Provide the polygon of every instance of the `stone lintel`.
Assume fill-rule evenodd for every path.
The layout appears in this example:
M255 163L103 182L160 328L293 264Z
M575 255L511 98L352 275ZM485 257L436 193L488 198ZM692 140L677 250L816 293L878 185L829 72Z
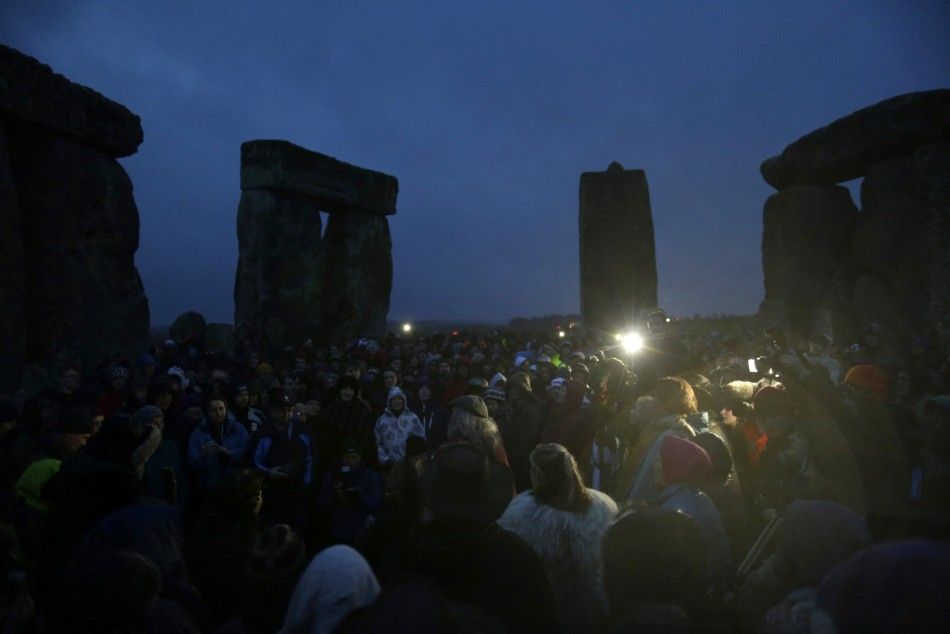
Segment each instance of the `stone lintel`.
M393 176L351 165L329 156L308 150L284 140L254 140L243 143L241 147L241 190L262 189L293 192L313 198L317 201L321 209L331 212L355 208L370 213L381 215L392 215L396 213L396 200L398 192L398 180Z

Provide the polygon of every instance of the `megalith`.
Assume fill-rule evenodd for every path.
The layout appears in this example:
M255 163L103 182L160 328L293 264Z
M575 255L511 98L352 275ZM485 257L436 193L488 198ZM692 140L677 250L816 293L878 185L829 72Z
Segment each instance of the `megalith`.
M625 170L621 164L613 161L605 172L583 172L580 179L579 235L581 314L586 326L612 333L633 325L644 311L657 306L657 278L653 222L646 176L644 170Z
M392 252L387 215L395 214L398 183L396 177L354 166L282 140L256 140L241 144L241 199L238 212L239 261L235 287L235 328L267 346L297 345L307 339L327 339L384 334L392 279ZM321 211L328 212L326 231L322 231Z
M771 319L786 312L792 329L806 335L815 293L822 294L821 309L831 309L833 320L853 335L868 323L878 322L885 326L885 344L897 348L908 345L910 337L944 330L950 294L950 190L950 90L942 89L896 96L852 113L798 139L760 167L765 180L779 190L765 205L762 249L766 296L759 315ZM840 189L833 184L861 177L861 211L856 213L846 192L828 196Z
M813 330L816 320L822 318L818 311L826 307L829 299L837 296L834 286L836 279L832 273L842 268L851 252L850 240L859 215L847 189L840 186L795 186L775 193L766 200L763 213L762 259L765 281L765 299L769 308L762 313L775 312L778 302L782 308L781 322L796 333L806 336Z
M143 137L139 118L124 107L83 86L74 84L34 59L0 45L0 216L3 220L2 261L0 344L4 351L2 366L18 368L21 362L55 365L65 363L93 366L112 353L138 352L147 340L149 324L148 304L134 260L139 238L139 219L130 178L115 158L134 153Z

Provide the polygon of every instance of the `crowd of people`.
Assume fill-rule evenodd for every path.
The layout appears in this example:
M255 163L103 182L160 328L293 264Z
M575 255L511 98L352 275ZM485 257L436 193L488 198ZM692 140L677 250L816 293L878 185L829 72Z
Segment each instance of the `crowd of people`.
M852 632L945 631L950 616L950 356L947 344L915 337L904 350L889 348L879 325L869 324L858 342L838 342L819 332L800 342L774 332L683 330L654 314L645 324L643 349L621 346L613 337L578 326L541 332L403 333L324 346L310 342L275 352L240 341L228 354L207 352L201 340L166 340L133 359L115 355L94 368L66 365L32 377L0 399L0 529L4 556L3 632L522 632Z

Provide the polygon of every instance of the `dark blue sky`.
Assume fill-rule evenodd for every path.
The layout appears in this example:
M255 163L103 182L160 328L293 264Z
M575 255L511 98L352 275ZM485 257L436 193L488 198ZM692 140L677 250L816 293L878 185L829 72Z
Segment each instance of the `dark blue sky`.
M239 192L239 145L250 138L280 138L399 178L398 214L391 218L395 271L390 318L504 318L578 310L577 214L579 173L605 169L613 159L647 172L655 222L661 304L674 313L754 312L763 294L760 252L761 206L771 191L758 174L758 163L798 137L858 108L900 93L950 85L950 2L930 2L340 2L217 3L213 10L198 3L4 1L0 7L0 39L130 108L142 117L146 137L137 155L121 160L132 177L141 218L141 243L136 259L151 304L153 324L166 324L182 310L197 309L213 321L231 321L237 250L235 223Z

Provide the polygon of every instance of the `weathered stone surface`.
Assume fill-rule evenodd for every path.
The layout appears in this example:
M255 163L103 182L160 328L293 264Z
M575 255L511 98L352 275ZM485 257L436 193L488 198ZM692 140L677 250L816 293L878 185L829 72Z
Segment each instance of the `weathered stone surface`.
M398 192L398 180L393 176L357 167L282 140L256 140L243 143L241 147L241 189L246 190L261 189L292 192L317 199L324 211L358 209L365 212L389 215L396 213L396 200Z
M206 341L206 349L212 352L219 353L225 353L233 351L234 347L234 330L232 324L218 323L210 323L207 328Z
M347 339L358 336L378 336L385 333L393 271L390 230L387 218L355 209L330 214L324 238L325 261L323 322L326 336Z
M605 172L584 172L580 179L579 231L581 311L586 326L610 331L627 327L634 322L643 310L657 306L657 279L653 225L647 181L643 170L626 170L614 161Z
M905 155L924 145L950 140L950 88L897 96L859 110L803 137L786 147L781 155L766 160L761 167L761 173L767 182L778 189L805 184L835 184L865 175L871 166L881 161Z
M0 110L25 121L41 125L88 145L95 147L113 157L127 156L135 153L144 137L139 117L121 105L84 86L71 82L38 61L11 48L0 45Z
M907 323L905 327L922 334L927 332L950 313L950 180L950 142L925 146L908 156L878 163L869 170L861 189L862 211L868 220L854 235L855 257L887 284Z
M8 126L14 181L22 220L27 284L26 309L29 360L49 366L66 361L92 366L112 352L139 352L147 339L149 324L148 305L133 258L138 246L139 220L129 177L115 160L99 151L49 132L44 128L22 124L14 131Z
M315 335L320 325L321 299L323 287L321 225L319 207L314 200L296 194L263 190L242 191L237 220L239 259L235 287L235 328L251 332L250 337L274 346L300 342Z
M208 325L203 315L196 311L188 311L177 316L169 328L169 336L176 341L188 341L203 344L208 330Z
M910 333L904 309L899 302L898 295L887 283L872 275L864 275L855 282L853 289L853 305L859 328L873 322L880 323L884 328L884 332L887 339L886 343L893 344L906 339Z
M26 359L26 320L25 316L26 264L24 255L21 217L11 171L10 154L4 126L0 122L0 391L12 387Z
M765 281L765 301L775 303L781 302L789 328L794 332L807 336L815 325L816 311L823 308L828 296L836 294L832 288L838 270L845 266L850 256L850 239L859 214L846 188L835 186L797 186L774 194L766 201L763 214L762 256Z

